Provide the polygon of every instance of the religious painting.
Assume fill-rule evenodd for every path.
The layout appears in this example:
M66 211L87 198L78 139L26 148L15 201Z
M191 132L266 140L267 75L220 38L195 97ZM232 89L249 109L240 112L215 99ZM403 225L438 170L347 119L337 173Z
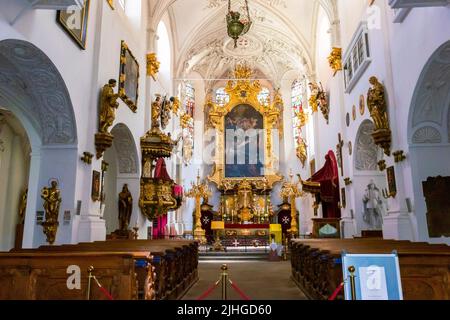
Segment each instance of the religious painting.
M388 182L389 194L395 197L396 193L397 195L396 179L395 174L395 170L394 166L390 166L392 167L387 168L387 178Z
M445 177L439 176L437 177L428 177L427 180L422 182L423 190L423 196L424 194L427 209L426 216L427 219L428 233L431 238L450 237L450 197L448 197L448 191L450 187L450 177Z
M101 184L100 179L100 172L96 171L93 171L92 179L91 196L92 200L95 201L100 201L100 195L101 191L100 184Z
M357 106L353 105L352 110L352 117L353 121L355 121L357 116L356 107Z
M264 148L264 127L263 116L254 108L250 105L246 104L242 104L237 106L225 116L225 178L249 178L264 177L264 172L265 155Z
M83 5L74 5L67 8L69 9L57 11L57 21L63 28L76 42L84 51L86 48L87 33L89 12L90 0L86 0L77 2Z
M121 50L120 68L119 87L119 93L121 98L129 107L135 113L137 109L138 100L139 82L139 65L136 59L124 41L122 41Z
M341 207L345 209L346 207L346 192L345 188L342 188L341 191Z

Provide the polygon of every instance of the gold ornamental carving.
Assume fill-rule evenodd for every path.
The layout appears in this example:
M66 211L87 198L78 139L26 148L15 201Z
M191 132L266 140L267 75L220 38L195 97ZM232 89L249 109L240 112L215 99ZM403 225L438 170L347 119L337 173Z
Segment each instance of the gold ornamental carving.
M58 219L59 213L60 205L62 201L57 181L53 180L50 187L44 187L41 192L41 197L44 201L43 205L45 212L45 220L42 224L48 243L52 244L55 242L57 230L59 225Z
M282 105L281 95L275 94L274 102L269 104L263 104L259 101L258 96L262 89L259 80L250 80L253 73L252 69L245 65L239 65L235 68L234 75L235 80L229 80L225 89L230 98L228 104L222 105L214 103L210 100L206 103L209 110L209 115L207 123L209 127L216 130L215 149L215 157L213 160L213 172L206 178L217 186L221 190L231 190L241 184L243 178L225 178L225 117L229 113L236 107L242 104L249 105L262 115L265 133L264 142L265 157L264 170L264 177L246 178L257 190L263 190L265 180L269 189L272 189L274 184L281 181L282 177L275 171L275 164L278 160L273 152L273 130L280 128Z
M190 190L186 192L186 197L195 199L195 220L194 239L202 243L206 243L205 230L202 229L201 222L201 199L203 198L205 203L207 203L209 198L212 194L206 182L201 183L200 179L200 175L198 172L197 179L197 184L192 183Z
M374 139L375 144L382 148L387 156L390 156L391 152L391 144L392 138L389 121L387 110L387 104L384 86L381 84L377 78L373 76L369 80L371 87L368 92L367 99L367 103L370 114L375 126L374 131L372 135Z
M334 72L334 75L336 75L338 71L341 71L342 69L342 48L333 47L330 55L328 58L328 59L330 66Z
M296 150L296 154L297 156L300 160L302 164L302 167L305 168L308 154L307 151L307 145L305 139L300 136L299 136Z
M147 55L147 76L151 76L156 82L156 77L159 71L160 66L160 62L157 59L156 53L150 53L148 54Z
M309 100L309 104L311 107L313 112L318 112L319 108L328 124L329 122L329 115L330 111L328 99L327 95L323 88L322 84L320 82L320 86L316 83L309 83L309 87L311 92L311 95Z
M297 216L296 199L305 195L301 188L301 184L302 182L300 176L298 182L294 182L293 175L291 171L290 177L290 181L284 181L280 194L281 199L289 200L291 209L291 227L288 231L291 235L292 239L298 236L299 231L298 227L299 225L297 220Z

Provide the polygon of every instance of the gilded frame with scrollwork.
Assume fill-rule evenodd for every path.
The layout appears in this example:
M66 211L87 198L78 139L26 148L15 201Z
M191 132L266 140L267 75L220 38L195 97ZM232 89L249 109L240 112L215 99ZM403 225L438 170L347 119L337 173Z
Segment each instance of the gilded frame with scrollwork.
M277 134L273 134L273 130L279 128L279 120L281 116L281 111L277 106L276 102L268 105L262 105L258 99L258 96L262 89L258 80L253 81L249 80L252 71L245 67L238 66L235 71L235 76L236 80L230 80L225 89L230 98L228 103L224 106L216 104L210 101L206 103L209 110L208 127L215 130L215 156L213 160L214 165L211 175L208 176L208 180L216 185L219 190L225 191L234 189L236 186L241 184L244 179L253 184L255 188L260 190L267 189L272 189L275 183L282 181L283 177L279 175L276 169L279 160L276 156L273 149L273 138L280 136ZM229 178L225 177L225 117L236 107L243 104L249 105L262 115L264 128L264 147L265 153L264 176L260 177L234 178Z

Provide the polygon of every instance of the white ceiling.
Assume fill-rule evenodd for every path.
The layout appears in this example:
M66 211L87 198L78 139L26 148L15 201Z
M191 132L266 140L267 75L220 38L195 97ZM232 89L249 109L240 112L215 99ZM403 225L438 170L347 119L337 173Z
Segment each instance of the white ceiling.
M208 79L220 77L228 69L232 68L235 62L244 60L261 70L270 79L277 83L283 74L290 70L296 70L307 73L313 69L314 63L317 19L319 10L324 10L330 20L334 21L335 9L335 0L248 0L253 25L249 33L244 37L245 41L235 50L227 35L225 17L227 12L228 0L150 0L150 15L151 27L154 31L160 21L166 13L170 20L175 52L175 74L179 77L186 75L191 71L195 71ZM238 7L243 0L232 0L233 7Z

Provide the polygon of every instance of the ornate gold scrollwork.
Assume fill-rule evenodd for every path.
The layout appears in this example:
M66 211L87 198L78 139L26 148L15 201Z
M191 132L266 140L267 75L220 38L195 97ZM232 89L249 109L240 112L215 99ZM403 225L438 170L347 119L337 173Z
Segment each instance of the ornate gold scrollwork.
M150 53L148 54L147 55L147 76L151 76L156 82L156 77L159 71L160 66L160 62L157 59L156 53Z
M275 183L279 182L283 179L276 171L274 167L275 162L278 160L273 153L273 147L272 134L274 129L279 129L282 106L282 100L280 95L275 94L274 103L267 105L262 104L258 99L258 95L262 89L258 80L254 81L250 80L253 72L250 68L244 65L238 65L234 72L235 80L229 80L225 90L230 98L229 102L223 106L214 103L210 100L206 103L209 110L208 126L216 130L216 150L212 175L207 178L210 182L215 183L220 190L230 190L236 187L242 182L243 178L225 178L225 156L224 152L225 140L225 116L237 106L242 104L246 104L251 106L261 114L263 118L265 133L264 145L266 157L264 167L265 176L256 178L247 178L247 180L257 188L262 189L264 184L263 181L267 181L267 185L271 189Z
M330 66L334 72L334 74L335 76L337 72L342 70L342 48L333 47L330 55L328 58L328 59Z

